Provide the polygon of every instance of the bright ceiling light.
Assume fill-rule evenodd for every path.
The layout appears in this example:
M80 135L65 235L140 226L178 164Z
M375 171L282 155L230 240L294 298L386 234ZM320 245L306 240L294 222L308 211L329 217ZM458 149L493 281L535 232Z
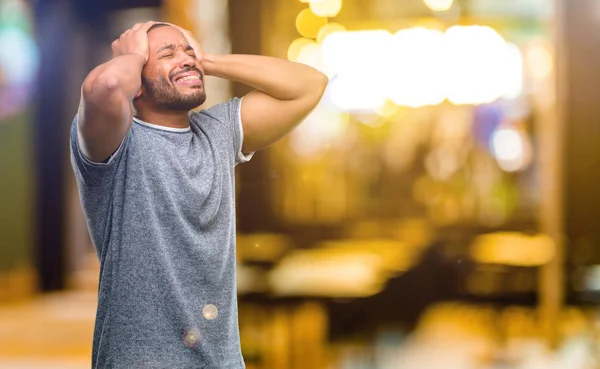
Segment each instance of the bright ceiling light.
M331 34L324 39L322 45L322 54L323 68L332 78L328 92L329 98L336 106L345 111L373 111L384 105L387 98L387 86L389 77L388 70L390 41L392 36L389 32L382 30L372 31L340 32Z
M444 59L439 62L446 64L447 71L445 75L448 97L451 102L458 105L465 104L481 104L493 102L505 94L506 81L511 78L510 71L505 67L510 61L505 40L492 28L484 26L455 26L447 29L445 43L446 50Z
M443 82L446 71L441 62L444 58L444 34L440 31L417 27L410 29L399 31L394 37L390 48L391 52L390 78L388 82L389 90L389 98L398 105L417 107L429 105L436 105L444 101L446 93Z

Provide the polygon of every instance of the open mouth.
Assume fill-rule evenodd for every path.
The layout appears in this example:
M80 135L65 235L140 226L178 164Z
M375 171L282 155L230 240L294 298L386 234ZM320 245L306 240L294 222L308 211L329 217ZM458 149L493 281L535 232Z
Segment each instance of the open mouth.
M184 86L189 85L200 85L202 84L202 80L201 75L197 72L193 71L195 72L188 72L182 73L178 75L173 78L173 83L176 85L180 85Z

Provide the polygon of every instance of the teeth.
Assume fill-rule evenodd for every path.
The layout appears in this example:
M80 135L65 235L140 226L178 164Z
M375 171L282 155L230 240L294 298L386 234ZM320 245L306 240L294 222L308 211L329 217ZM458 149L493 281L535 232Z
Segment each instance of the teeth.
M195 75L191 76L189 76L183 77L179 79L178 78L178 82L185 81L198 80L199 78L199 76Z

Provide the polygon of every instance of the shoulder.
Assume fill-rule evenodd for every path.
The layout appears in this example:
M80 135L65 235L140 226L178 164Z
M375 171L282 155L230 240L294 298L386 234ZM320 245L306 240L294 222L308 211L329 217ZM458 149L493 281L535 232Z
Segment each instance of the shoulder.
M193 122L212 121L217 121L228 126L233 122L237 122L241 102L240 98L235 97L229 100L198 111L193 111L190 113L190 117Z

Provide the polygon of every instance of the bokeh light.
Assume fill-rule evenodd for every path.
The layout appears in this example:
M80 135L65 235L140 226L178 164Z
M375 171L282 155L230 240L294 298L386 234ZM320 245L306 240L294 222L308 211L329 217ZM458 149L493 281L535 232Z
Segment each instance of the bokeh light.
M518 46L512 43L507 43L506 58L506 63L504 67L506 71L506 83L504 87L503 86L504 92L503 98L510 100L518 98L522 94L524 87L524 63L523 56Z
M429 8L434 11L445 11L451 8L453 4L453 0L424 0L425 5Z
M294 61L298 61L299 56L303 48L308 45L316 44L317 43L313 40L308 38L298 38L291 43L288 49L287 55L289 60Z
M310 0L310 9L316 14L323 17L334 17L338 15L342 8L342 0Z
M193 348L198 346L201 342L203 337L199 329L194 327L195 328L190 328L185 331L184 334L183 339L183 343L188 347Z
M357 111L374 110L382 106L387 98L387 85L389 77L387 65L380 65L389 61L389 46L392 35L388 32L383 30L375 30L371 31L341 32L331 34L322 41L323 69L333 76L330 83L329 96L332 102L341 109L347 111Z
M523 94L524 64L520 49L516 45L506 42L493 28L482 26L456 26L449 28L446 32L418 27L401 30L392 37L389 32L381 30L343 32L341 27L332 26L339 31L327 34L322 41L322 66L313 65L332 77L331 101L343 111L361 111L378 109L388 98L400 106L417 107L440 104L446 99L457 105L475 105L486 104L502 98L515 99ZM311 53L316 56L316 47L310 47ZM293 47L304 47L300 42Z
M299 33L303 36L309 38L316 38L321 28L327 23L327 19L321 16L316 15L311 9L303 9L298 15L296 19L296 27Z
M546 264L551 261L554 256L556 251L556 247L552 239L545 235L532 235L530 236L517 233L505 232L482 235L477 238L471 246L471 254L474 259L481 263L510 265L519 266L540 266Z
M205 319L210 320L214 320L218 315L218 308L213 304L208 304L203 308L202 313Z
M31 34L32 24L31 10L23 0L0 0L0 47L0 119L21 112L31 100L34 84L36 80L40 62L39 50Z
M493 153L500 167L507 172L512 172L524 169L529 164L530 150L529 142L523 133L512 127L508 126L499 126L492 134L491 141L491 145Z
M318 43L322 43L325 38L330 35L337 32L345 32L346 28L342 25L338 23L332 22L325 24L319 31L317 37L317 41Z
M383 265L380 258L373 254L361 252L347 253L335 253L329 250L301 251L296 250L284 258L272 271L269 276L269 284L272 290L282 296L307 296L362 297L376 293L381 289L382 277L380 270Z
M519 133L515 130L510 128L502 128L494 132L493 137L493 143L494 153L499 160L514 160L524 155Z
M348 116L333 109L323 102L317 106L302 123L289 136L290 149L299 157L305 159L318 159L324 151L338 144L343 137L343 133L348 123Z
M376 110L376 113L381 117L386 118L390 118L394 116L399 111L399 107L397 104L390 100L386 100L386 102Z
M444 101L446 93L444 85L440 83L444 78L446 71L439 62L444 59L444 34L439 31L417 27L400 31L394 35L390 48L391 52L391 59L389 87L389 98L397 104L406 106L415 107L438 104Z
M444 61L449 69L446 75L448 91L448 99L455 104L480 104L492 102L504 95L507 80L511 79L510 70L506 70L506 65L510 64L505 40L493 29L486 26L453 26L446 31L446 53Z
M319 70L323 70L322 63L322 55L321 46L313 42L304 45L300 50L297 57L297 62L305 64Z
M541 42L534 42L527 50L525 55L526 57L528 71L532 74L535 79L543 80L550 76L554 68L553 58L547 46Z
M3 45L0 49L0 67L4 76L4 81L10 85L28 84L34 81L39 65L39 55L37 47L30 35L19 28L4 28L0 29L0 45Z

